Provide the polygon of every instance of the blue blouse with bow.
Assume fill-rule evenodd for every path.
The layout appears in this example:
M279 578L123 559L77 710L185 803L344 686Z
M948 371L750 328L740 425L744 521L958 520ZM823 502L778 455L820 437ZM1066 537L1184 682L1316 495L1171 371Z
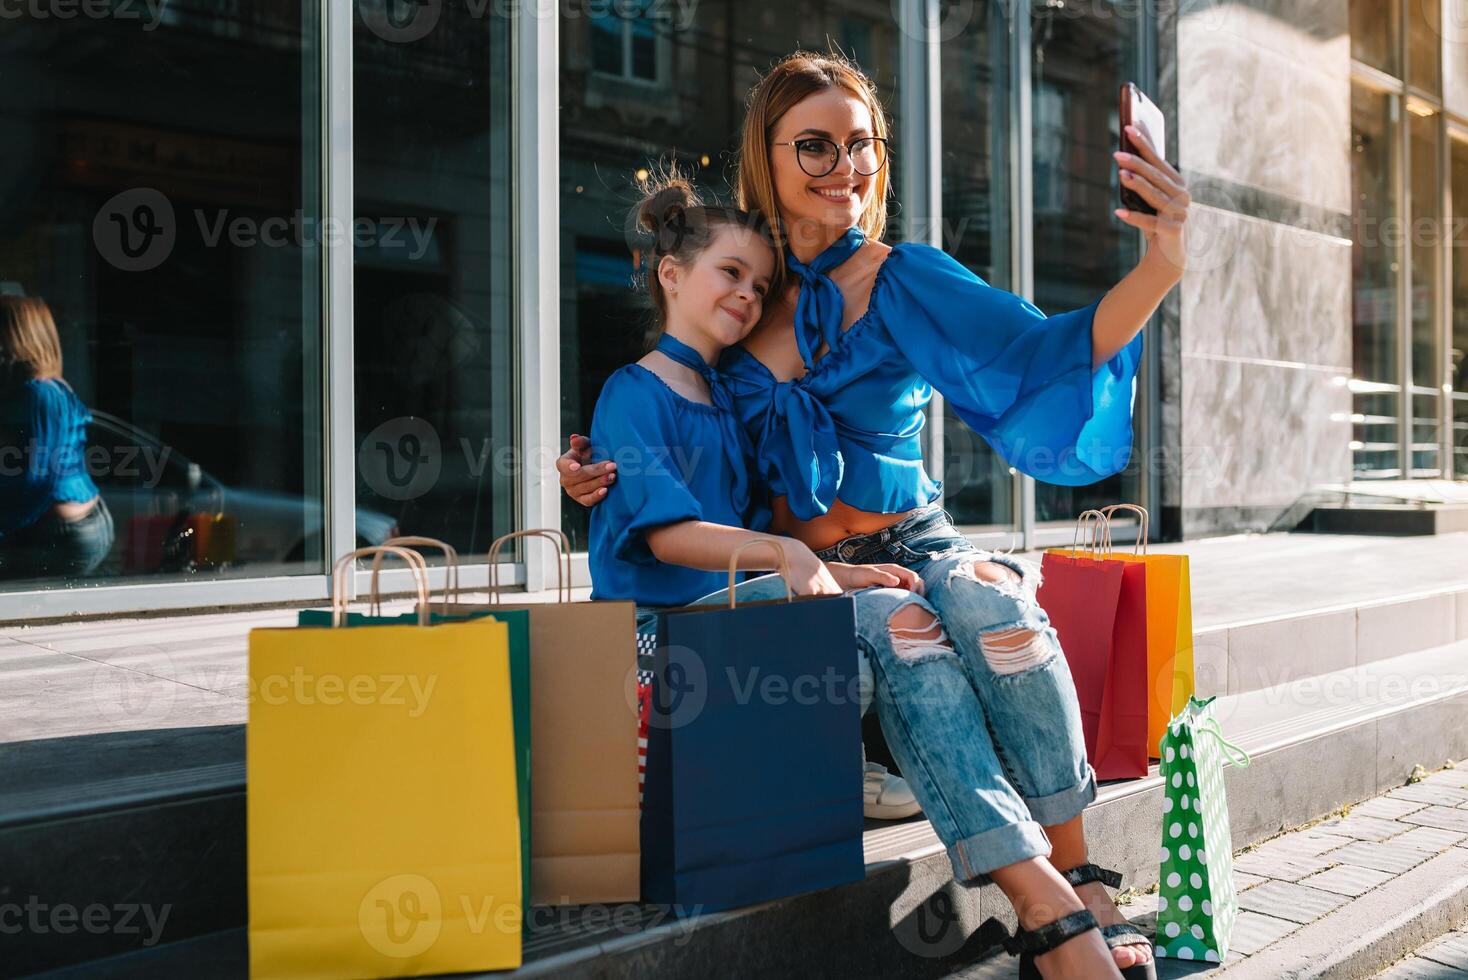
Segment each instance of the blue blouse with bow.
M647 606L680 606L727 586L728 573L696 569L660 562L648 547L646 533L660 526L691 520L758 529L768 525L768 511L748 475L753 470L752 448L734 412L734 404L723 377L688 346L665 333L655 349L702 374L709 385L712 405L694 402L673 391L659 376L637 364L627 365L611 375L597 400L590 439L599 457L617 462L617 481L612 491L590 512L589 561L595 599L630 599Z
M803 280L794 317L797 344L806 369L802 377L781 383L759 360L738 346L727 350L721 362L739 415L752 441L760 474L773 495L784 495L795 517L806 521L827 512L837 499L863 511L894 514L933 501L941 487L926 474L919 434L925 422L923 411L936 387L957 414L1011 465L1043 482L1071 486L1088 485L1122 470L1131 455L1134 383L1144 347L1141 333L1099 369L1092 369L1092 324L1097 304L1048 318L1026 300L989 285L940 249L917 243L896 244L878 270L865 314L842 332L843 296L827 274L857 251L865 237L854 227L807 266L789 256L788 265ZM817 360L813 355L823 340L829 351Z

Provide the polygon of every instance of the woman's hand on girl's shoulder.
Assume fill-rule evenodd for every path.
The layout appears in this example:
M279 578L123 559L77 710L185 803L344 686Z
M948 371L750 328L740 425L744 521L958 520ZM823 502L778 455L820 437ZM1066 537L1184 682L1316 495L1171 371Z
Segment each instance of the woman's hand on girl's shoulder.
M847 591L871 587L900 588L922 595L924 591L923 580L917 573L900 565L886 564L854 565L836 562L827 562L826 566L833 578Z
M561 486L572 499L584 506L591 507L603 500L615 479L616 464L611 461L592 463L591 443L588 437L573 433L570 437L570 449L556 460L556 465Z

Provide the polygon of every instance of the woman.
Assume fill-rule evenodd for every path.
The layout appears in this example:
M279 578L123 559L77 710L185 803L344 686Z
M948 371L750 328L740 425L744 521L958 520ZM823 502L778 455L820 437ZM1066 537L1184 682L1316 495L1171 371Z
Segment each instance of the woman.
M85 450L90 413L62 377L62 354L56 326L46 303L38 298L2 296L0 304L0 457L0 578L79 577L94 572L115 542L112 518L85 466Z
M1091 307L1047 319L1024 301L986 285L935 248L879 243L885 224L887 120L870 82L840 58L800 53L783 60L755 89L746 120L739 164L739 204L768 214L795 280L773 293L760 325L721 361L775 502L773 530L802 540L824 559L897 562L923 577L925 598L889 588L866 593L861 640L876 673L878 710L890 745L962 881L993 880L1013 902L1023 930L1021 974L1051 977L1156 976L1147 940L1128 926L1104 889L1111 877L1088 862L1080 814L1096 794L1094 772L1086 761L1073 683L1045 612L1035 603L1036 568L971 546L932 501L940 488L924 472L918 434L932 388L1016 467L1042 480L1075 485L1092 483L1124 467L1131 442L1131 393L1141 351L1140 329L1182 273L1182 237L1189 199L1180 176L1134 131L1143 158L1117 154L1123 181L1159 209L1156 216L1118 210L1118 217L1147 234L1147 255L1126 278ZM558 464L569 493L586 504L604 498L615 477L613 464L587 464L588 443L577 439Z

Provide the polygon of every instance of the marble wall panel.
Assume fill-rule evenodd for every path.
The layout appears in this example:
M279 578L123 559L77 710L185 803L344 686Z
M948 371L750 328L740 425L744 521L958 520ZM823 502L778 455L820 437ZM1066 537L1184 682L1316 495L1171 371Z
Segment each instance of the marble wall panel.
M1314 206L1341 212L1350 211L1349 47L1344 0L1291 3L1257 0L1223 3L1212 1L1187 4L1177 22L1178 155L1185 172L1201 172L1281 194Z

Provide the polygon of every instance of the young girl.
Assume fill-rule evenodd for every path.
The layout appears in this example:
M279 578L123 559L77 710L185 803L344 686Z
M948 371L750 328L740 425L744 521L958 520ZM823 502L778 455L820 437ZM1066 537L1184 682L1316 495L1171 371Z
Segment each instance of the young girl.
M805 596L872 587L923 590L917 575L897 565L824 563L800 540L763 533L770 516L750 478L752 451L720 374L713 368L724 349L744 338L759 319L776 270L774 247L762 219L744 210L701 203L689 184L674 173L650 191L636 209L638 228L650 237L647 286L661 333L652 352L611 375L598 398L591 435L598 449L619 465L620 490L591 515L589 554L594 599L632 599L641 607L663 607L713 601L726 584L730 556L746 542L774 537L783 549L790 589ZM920 809L906 781L875 763L864 763L864 813L874 819L900 819ZM741 584L739 597L754 600L784 594L774 575ZM740 554L739 568L757 570L777 567L771 548L755 548ZM652 608L640 608L639 632L649 631L656 616Z
M897 566L857 566L823 562L797 539L764 533L769 515L750 479L752 451L722 378L714 367L724 349L742 340L759 320L776 270L774 246L760 217L736 208L702 204L689 183L674 173L652 188L637 208L638 227L652 239L646 283L661 333L651 353L611 374L598 399L591 434L597 449L618 465L620 491L591 514L589 554L594 599L630 599L647 608L685 605L725 587L729 557L745 542L776 537L785 552L791 590L802 595L834 594L869 586L919 586L915 575ZM739 556L740 569L761 570L776 568L771 549L750 549Z

